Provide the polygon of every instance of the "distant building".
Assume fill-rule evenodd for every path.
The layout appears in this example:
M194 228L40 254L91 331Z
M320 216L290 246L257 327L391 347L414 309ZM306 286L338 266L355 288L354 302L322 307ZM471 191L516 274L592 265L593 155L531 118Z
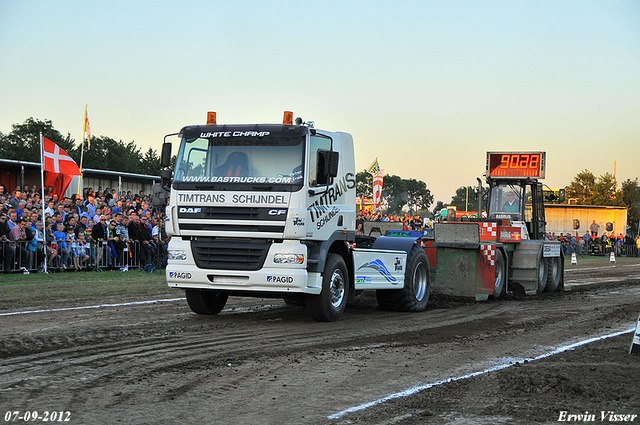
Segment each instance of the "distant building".
M80 187L80 194L84 187L91 187L95 192L100 186L104 192L105 188L115 189L119 192L124 191L130 191L137 194L141 189L144 194L152 194L152 184L160 182L160 176L155 176L121 172L91 169L84 169L82 187ZM30 187L34 186L39 189L41 186L40 163L12 160L0 159L0 184L3 184L11 193L18 185L22 189L26 184ZM78 193L78 186L79 176L74 176L65 193L66 196L70 196L75 193Z
M602 235L605 231L608 235L613 231L616 235L621 233L626 235L627 225L627 217L628 211L626 207L612 206L576 205L556 204L545 204L545 214L547 223L546 228L547 232L555 232L556 234L569 232L574 235L576 232L582 235L587 232L594 219L600 226L598 235ZM607 223L611 223L612 230L607 230ZM574 224L579 224L579 228L575 229Z

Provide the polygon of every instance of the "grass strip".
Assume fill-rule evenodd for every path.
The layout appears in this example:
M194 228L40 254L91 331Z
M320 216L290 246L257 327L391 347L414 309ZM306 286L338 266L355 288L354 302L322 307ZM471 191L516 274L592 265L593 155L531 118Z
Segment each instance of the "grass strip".
M0 311L13 311L18 309L47 307L54 308L110 302L115 298L119 300L151 299L162 297L176 297L183 296L183 292L167 287L164 270L151 273L130 270L129 272L112 271L98 272L69 272L46 274L41 273L0 275Z
M40 273L0 275L0 311L14 311L23 309L52 308L141 300L145 300L166 297L170 298L183 296L183 292L166 286L165 271L157 271L151 274L138 270L131 270L127 272L114 271L96 272L68 272L45 274ZM573 269L622 265L640 264L640 257L616 257L616 263L610 263L610 256L578 256L576 265L571 265L571 256L566 256L565 261L565 270Z

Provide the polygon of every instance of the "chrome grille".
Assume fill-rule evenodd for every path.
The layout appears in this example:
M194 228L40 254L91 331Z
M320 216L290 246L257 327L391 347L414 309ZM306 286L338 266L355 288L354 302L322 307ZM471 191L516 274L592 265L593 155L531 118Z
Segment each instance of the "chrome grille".
M191 241L191 247L197 267L203 269L232 270L246 270L248 271L261 269L270 246L271 242L264 239L232 239L199 237Z

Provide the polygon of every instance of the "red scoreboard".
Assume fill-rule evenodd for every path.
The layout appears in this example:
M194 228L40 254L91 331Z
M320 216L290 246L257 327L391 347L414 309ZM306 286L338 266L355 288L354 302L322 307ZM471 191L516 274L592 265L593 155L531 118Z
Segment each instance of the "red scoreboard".
M543 179L545 176L545 152L487 152L487 176L493 178L522 178Z

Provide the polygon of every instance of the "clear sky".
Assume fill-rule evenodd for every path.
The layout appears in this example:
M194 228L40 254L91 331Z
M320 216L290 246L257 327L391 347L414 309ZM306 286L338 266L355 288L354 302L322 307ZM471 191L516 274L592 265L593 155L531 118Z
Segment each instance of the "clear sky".
M547 152L547 184L552 187L567 186L579 171L587 169L599 176L616 168L618 181L640 177L640 2L636 0L566 1L403 1L321 1L150 1L0 0L0 131L6 133L29 117L51 120L58 131L80 141L85 103L88 107L92 134L135 143L145 152L150 146L159 153L164 135L178 131L184 125L205 123L207 110L218 112L218 123L281 122L284 109L315 123L318 128L354 134L357 171L366 168L377 156L385 173L425 181L437 201L449 202L459 186L474 185L485 169L486 150L542 150Z

